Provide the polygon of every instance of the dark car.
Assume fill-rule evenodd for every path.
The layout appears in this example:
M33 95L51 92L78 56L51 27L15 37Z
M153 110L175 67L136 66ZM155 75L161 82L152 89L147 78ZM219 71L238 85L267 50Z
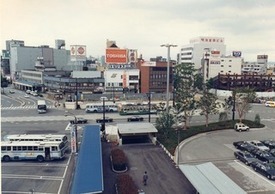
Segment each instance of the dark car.
M145 119L143 117L137 116L131 116L133 117L128 117L127 120L128 122L137 121L142 121Z
M113 119L108 117L105 117L105 121L103 118L96 119L96 122L99 123L103 123L104 121L107 122L113 122Z
M275 141L273 140L265 140L261 141L263 144L271 149L274 149L275 147Z
M254 149L256 148L247 142L243 141L239 141L237 142L233 142L233 144L235 147L236 148L242 151L245 151L250 152L254 150L256 150Z
M76 118L77 122L76 124L82 124L86 123L89 121L86 119L81 117L77 117L79 118ZM76 120L70 120L71 125L72 124L75 124L75 121Z
M274 166L273 168L270 164L266 164L258 161L259 162L253 162L249 165L253 168L253 170L261 174L271 180L275 180L275 171Z
M251 154L247 152L236 151L235 153L234 151L234 156L241 161L247 165L249 165L253 162L258 160Z
M275 157L271 154L267 152L261 151L259 151L255 153L255 157L257 158L263 162L265 162L270 163L275 162Z

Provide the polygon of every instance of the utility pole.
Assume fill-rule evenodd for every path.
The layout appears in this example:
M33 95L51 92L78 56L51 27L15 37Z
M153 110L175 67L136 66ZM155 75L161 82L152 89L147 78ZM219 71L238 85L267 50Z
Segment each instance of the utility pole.
M166 93L166 111L168 114L169 108L169 84L170 78L169 80L170 76L170 47L177 47L177 45L169 44L164 44L160 46L163 47L167 47L167 73L166 77L167 75L167 79L166 82L167 80Z

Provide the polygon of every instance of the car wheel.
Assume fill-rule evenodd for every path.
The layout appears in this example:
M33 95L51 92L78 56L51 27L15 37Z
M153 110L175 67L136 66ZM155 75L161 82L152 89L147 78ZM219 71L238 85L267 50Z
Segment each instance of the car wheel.
M38 156L37 157L37 161L39 162L43 162L44 161L44 157L40 155Z
M10 161L10 157L8 156L4 156L3 159L3 161L8 162Z
M271 176L269 175L266 176L268 177L266 178L271 179Z
M245 164L248 165L250 164L246 161Z
M237 159L240 159L238 158L240 157L236 156Z

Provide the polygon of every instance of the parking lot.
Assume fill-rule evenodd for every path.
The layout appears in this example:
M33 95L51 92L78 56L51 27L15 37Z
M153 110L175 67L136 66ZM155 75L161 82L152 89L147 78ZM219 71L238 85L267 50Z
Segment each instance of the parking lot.
M251 167L247 166L243 163L238 160L234 158L234 152L236 149L233 145L233 141L241 141L275 139L274 130L267 128L262 129L252 129L248 132L237 132L233 130L226 130L222 131L203 134L198 136L187 142L182 146L181 150L180 163L183 164L198 164L206 162L211 162L214 164L223 172L237 184L248 193L275 193L275 181L272 181L254 171Z
M7 162L8 163L2 162L2 193L46 193L50 194L61 193L69 193L68 188L68 184L70 183L70 179L72 171L72 165L74 162L71 156L69 155L63 160L54 161L48 162L39 163L36 161L29 161Z

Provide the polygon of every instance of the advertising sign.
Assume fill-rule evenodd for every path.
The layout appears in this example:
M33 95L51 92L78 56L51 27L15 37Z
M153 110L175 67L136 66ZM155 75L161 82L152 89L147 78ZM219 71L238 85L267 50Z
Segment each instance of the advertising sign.
M212 51L211 52L211 56L214 57L219 57L220 55L220 51L214 50Z
M257 59L268 59L268 55L257 55Z
M156 66L156 62L154 61L145 61L140 65L143 66Z
M107 48L106 51L106 61L107 65L108 63L111 64L109 63L115 64L119 64L124 63L124 64L128 62L127 59L127 50L125 49L111 48Z
M72 126L71 129L70 133L71 131L71 151L72 153L76 153L76 148L77 144L76 139L76 131L74 130L78 130L74 127L76 126Z
M129 49L128 52L128 62L131 63L135 63L137 60L137 50L131 49Z
M232 55L235 57L241 57L241 51L233 51Z
M84 45L72 45L70 46L70 50L71 60L74 61L85 61L86 59L86 46Z

